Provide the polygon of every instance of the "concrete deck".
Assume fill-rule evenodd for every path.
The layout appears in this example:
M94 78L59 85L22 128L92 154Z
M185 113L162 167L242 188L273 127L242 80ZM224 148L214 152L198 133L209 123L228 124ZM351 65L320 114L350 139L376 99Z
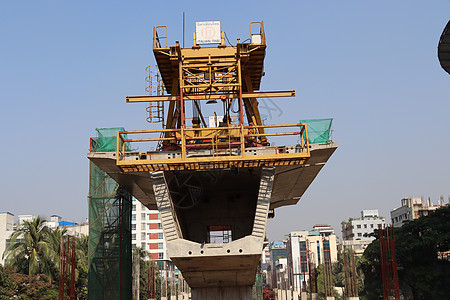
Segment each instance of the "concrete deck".
M305 165L283 166L276 167L274 184L272 196L270 203L270 209L296 204L331 156L338 147L337 143L334 142L325 144L310 144L311 156ZM116 164L116 157L114 152L91 152L86 156L101 169L107 173L144 205L150 209L157 209L150 172L138 172L124 173ZM136 156L140 155L136 152Z

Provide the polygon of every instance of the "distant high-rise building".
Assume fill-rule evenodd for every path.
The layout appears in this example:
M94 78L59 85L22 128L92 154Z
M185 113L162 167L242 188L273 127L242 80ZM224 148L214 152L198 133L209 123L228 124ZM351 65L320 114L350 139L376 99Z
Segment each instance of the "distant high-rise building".
M313 263L316 267L326 261L337 262L337 237L334 232L333 228L329 225L321 225L323 224L313 226L313 230L307 231L297 231L289 233L287 241L287 256L288 274L289 282L295 292L300 292L303 285L308 283L309 278L309 262Z
M277 261L281 258L286 258L286 242L284 241L273 241L269 243L268 248L270 260L269 262L269 266L267 266L267 282L270 288L275 288L277 285L277 279L276 275L277 267Z
M445 206L444 199L442 195L438 204L432 204L430 197L426 203L424 198L414 198L410 197L401 199L401 207L395 209L390 212L391 217L391 221L394 227L400 227L407 221L411 221L420 218L421 216L425 216L439 208Z
M169 260L161 222L158 210L150 210L138 201L133 198L131 231L132 235L132 247L134 248L139 247L144 250L146 250L149 254L150 259L155 260Z
M342 229L343 243L344 247L350 247L354 250L357 257L360 257L369 244L376 238L370 235L377 229L379 224L383 226L387 224L384 217L380 217L378 210L361 210L361 217L355 219L351 218L346 222L342 222Z

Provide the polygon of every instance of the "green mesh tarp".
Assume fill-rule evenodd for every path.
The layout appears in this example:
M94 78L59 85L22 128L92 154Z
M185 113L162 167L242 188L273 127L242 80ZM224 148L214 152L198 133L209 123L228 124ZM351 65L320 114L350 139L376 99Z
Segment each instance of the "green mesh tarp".
M311 119L301 120L298 122L302 123L306 123L307 125L308 135L308 139L309 143L326 143L331 142L330 137L331 126L333 120L334 119L331 118L327 119Z
M97 133L99 137L95 139L94 147L93 151L98 152L114 152L116 151L117 141L117 131L124 131L126 130L122 127L117 127L113 128L96 128ZM126 143L125 147L127 152L128 150L129 152L130 148L129 143ZM127 138L125 134L124 136L126 138Z
M262 285L262 277L261 264L261 260L257 268L255 283L252 287L252 300L263 300Z
M131 249L131 195L119 187L118 183L107 174L91 162L90 166L89 193L89 246L88 299L131 299L131 284L132 272ZM98 138L94 139L91 151L102 152L116 151L116 132L124 128L97 128Z

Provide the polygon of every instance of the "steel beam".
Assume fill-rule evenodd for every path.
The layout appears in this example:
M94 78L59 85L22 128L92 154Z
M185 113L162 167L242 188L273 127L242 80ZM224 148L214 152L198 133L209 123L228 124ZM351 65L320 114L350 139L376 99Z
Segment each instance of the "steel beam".
M276 91L254 92L243 92L242 95L243 98L270 98L275 97L295 97L295 90L291 91ZM164 95L160 96L130 96L126 97L126 103L145 102L173 101L176 101L179 96L169 95ZM239 99L239 93L231 93L229 94L211 94L187 95L183 95L184 100L201 100L218 99L222 99L225 95L225 99Z

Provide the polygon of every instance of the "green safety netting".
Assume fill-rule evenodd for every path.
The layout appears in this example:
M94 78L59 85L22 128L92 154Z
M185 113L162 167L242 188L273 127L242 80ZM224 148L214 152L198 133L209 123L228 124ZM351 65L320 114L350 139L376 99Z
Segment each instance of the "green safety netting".
M89 197L89 244L88 299L131 299L131 280L132 276L131 249L131 194L119 187L118 183L93 163L90 162ZM123 132L124 128L102 128L97 130L99 138L93 139L91 151L102 152L116 151L116 134L119 129Z
M93 151L98 152L115 152L117 147L117 132L126 130L122 127L116 127L114 128L96 128L98 136L94 141ZM129 143L126 143L125 147L127 152L131 149ZM123 138L127 138L125 134Z
M332 121L334 119L330 118L328 119L309 119L301 120L298 122L307 124L308 138L309 143L326 143L331 142L330 136Z

